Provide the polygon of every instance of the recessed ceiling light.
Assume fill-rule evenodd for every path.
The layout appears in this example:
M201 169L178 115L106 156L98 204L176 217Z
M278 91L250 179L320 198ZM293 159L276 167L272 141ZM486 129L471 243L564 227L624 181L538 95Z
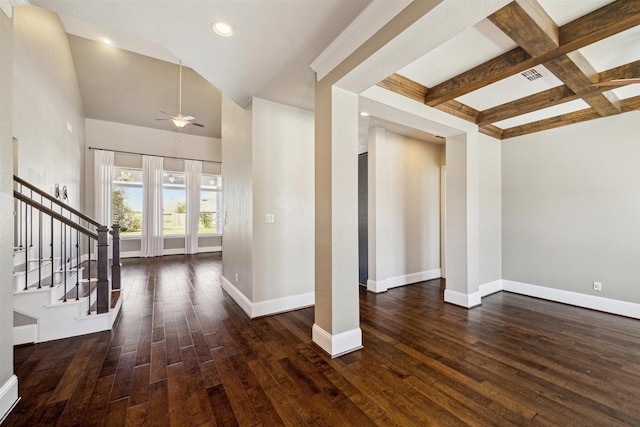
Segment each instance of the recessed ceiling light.
M214 22L211 27L214 32L220 36L225 37L229 37L233 34L233 30L231 26L228 24L224 22L218 21L219 22Z
M371 115L367 112L363 111L361 113L360 111L360 116L367 117Z
M101 37L100 40L103 43L107 45L111 45L114 43L109 38L105 37Z

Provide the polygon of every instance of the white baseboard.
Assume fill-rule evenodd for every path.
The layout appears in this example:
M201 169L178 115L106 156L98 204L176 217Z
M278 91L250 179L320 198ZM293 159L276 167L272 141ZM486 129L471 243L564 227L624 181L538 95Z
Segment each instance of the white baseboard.
M334 335L327 332L322 328L316 324L314 324L312 330L312 340L321 348L333 358L337 357L362 348L362 332L360 328L355 328L351 330Z
M221 281L221 286L225 292L227 292L231 297L251 319L251 301L239 290L229 281L226 277L222 276Z
M392 288L411 284L434 279L441 277L441 270L440 268L396 276L377 281L367 280L367 290L376 293L384 292Z
M140 257L140 251L121 251L120 256L121 259L126 258L135 258Z
M185 254L185 248L175 248L173 249L164 249L163 251L163 255L181 255Z
M467 308L471 308L476 306L481 305L481 295L479 291L470 294L466 294L447 289L445 289L444 296L444 300L445 302L460 306Z
M38 342L37 331L37 324L27 324L29 325L17 326L13 326L13 346L18 345L34 343Z
M212 246L210 247L202 247L198 249L198 253L222 252L222 246ZM185 254L185 248L176 248L174 249L167 249L163 250L163 255L172 255ZM123 251L120 255L121 258L135 258L140 257L140 251Z
M373 292L376 293L386 292L388 290L388 286L385 280L376 281L368 279L367 282L367 291Z
M295 310L312 306L315 304L315 292L308 292L310 293L301 294L253 303L252 306L252 318L270 315Z
M502 280L496 280L494 281L479 285L479 292L482 298L483 297L484 297L503 290L503 287Z
M250 318L254 318L276 314L308 307L315 305L315 292L306 293L264 301L256 302L251 301L227 279L223 276L221 281L222 287L234 300Z
M19 400L18 395L18 379L16 375L12 375L0 388L0 425Z
M595 310L627 317L640 319L640 304L579 293L524 283L507 280L502 280L502 290L510 292L566 304Z

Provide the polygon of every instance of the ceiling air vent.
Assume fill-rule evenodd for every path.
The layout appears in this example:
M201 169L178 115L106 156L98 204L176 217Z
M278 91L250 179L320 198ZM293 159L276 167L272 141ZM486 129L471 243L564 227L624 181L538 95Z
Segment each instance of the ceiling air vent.
M521 72L521 76L525 78L525 79L529 81L533 81L542 78L543 76L541 73L534 68Z

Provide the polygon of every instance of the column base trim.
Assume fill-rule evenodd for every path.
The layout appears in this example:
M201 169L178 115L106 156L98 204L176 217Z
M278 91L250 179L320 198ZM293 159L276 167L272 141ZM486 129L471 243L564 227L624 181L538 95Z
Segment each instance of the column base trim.
M481 296L480 291L469 294L465 294L451 290L445 288L444 297L445 302L460 306L467 308L472 308L481 305Z
M429 280L435 279L441 277L441 268L429 270L390 277L383 280L376 281L372 280L367 280L367 290L376 293L386 292L389 289L396 287L403 286Z
M363 348L362 341L362 332L359 327L336 335L332 335L316 324L314 324L312 330L312 341L316 344L333 358L339 357L340 356Z
M0 425L15 406L19 402L18 391L18 379L16 375L12 375L0 388Z

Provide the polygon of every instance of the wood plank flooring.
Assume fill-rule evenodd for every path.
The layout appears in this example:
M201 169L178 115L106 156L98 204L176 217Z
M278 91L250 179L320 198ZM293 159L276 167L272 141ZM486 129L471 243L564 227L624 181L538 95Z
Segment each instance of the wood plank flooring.
M483 306L468 310L442 302L443 286L439 280L393 289L383 294L360 293L364 349L332 360L311 342L314 308L252 320L220 289L221 260L218 254L125 260L121 271L125 296L122 315L113 331L15 348L15 363L22 399L3 425L10 426L197 426L351 426L502 425L593 426L640 425L640 321L501 292L483 299Z

